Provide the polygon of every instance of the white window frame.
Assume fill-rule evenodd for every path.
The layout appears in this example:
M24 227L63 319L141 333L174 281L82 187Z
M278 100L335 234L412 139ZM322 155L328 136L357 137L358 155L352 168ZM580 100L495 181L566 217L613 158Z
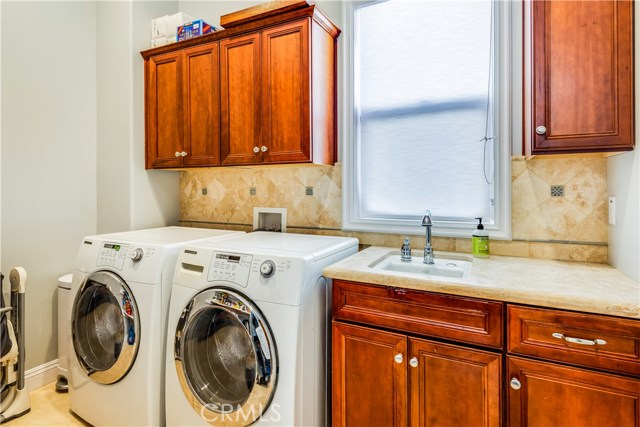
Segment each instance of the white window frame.
M495 166L499 171L496 178L495 197L495 223L484 226L492 238L507 240L511 239L511 151L512 141L517 135L511 131L513 120L522 120L516 116L519 109L511 110L520 102L521 96L514 89L514 83L519 84L520 80L515 78L513 66L512 35L515 35L514 28L519 27L518 21L519 9L512 13L511 1L495 1L497 23L495 35L498 58L495 71L497 96L494 98L497 105L497 117L495 127L500 138L494 161ZM420 224L421 218L395 219L368 219L359 217L358 208L358 192L356 178L357 171L356 156L357 127L355 123L354 104L354 9L373 1L343 1L343 56L342 79L344 83L342 140L343 184L342 228L346 231L357 231L417 235L424 234L424 228ZM433 235L452 237L470 237L472 231L475 227L470 223L445 222L434 219Z

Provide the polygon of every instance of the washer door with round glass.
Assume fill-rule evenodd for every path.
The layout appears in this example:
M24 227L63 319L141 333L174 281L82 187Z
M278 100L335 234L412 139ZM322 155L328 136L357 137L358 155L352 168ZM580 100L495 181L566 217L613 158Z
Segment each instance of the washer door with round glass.
M80 365L85 372L93 381L103 384L112 384L124 378L131 368L137 355L140 334L138 310L130 288L118 275L107 271L98 271L90 275L81 286L74 301L72 317L72 335L75 352Z
M212 288L199 292L185 307L177 325L174 344L174 352L177 374L183 391L192 407L203 419L212 424L230 426L247 426L259 418L268 408L274 394L277 380L277 354L273 336L267 323L255 305L240 293L221 288Z

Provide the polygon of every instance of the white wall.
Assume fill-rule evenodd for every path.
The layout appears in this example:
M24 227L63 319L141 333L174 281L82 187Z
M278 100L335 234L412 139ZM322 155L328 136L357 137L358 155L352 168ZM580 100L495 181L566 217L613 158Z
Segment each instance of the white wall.
M132 131L132 138L133 142L130 146L131 161L131 229L137 229L170 225L176 225L179 219L179 172L173 171L153 170L145 171L144 124L144 62L139 52L150 47L151 25L151 19L179 11L177 1L133 1L131 12L131 51L133 68L132 73L132 108L134 117Z
M1 196L2 180L2 170L1 166L2 162L2 151L1 147L2 133L2 103L0 102L0 272L3 272L2 263L2 213L2 200ZM1 23L2 21L2 3L0 0L0 51L1 53L2 39ZM2 68L0 65L0 82L2 81ZM0 83L0 100L2 99L2 86ZM0 293L4 292L0 288Z
M149 47L151 18L177 12L177 3L168 1L142 2L133 1L117 2L90 1L12 2L3 1L1 20L1 121L0 196L1 265L7 269L22 264L27 270L26 369L57 359L56 310L57 277L72 270L81 238L85 235L176 224L179 216L179 173L174 171L144 171L144 92L143 61L139 51ZM25 18L38 31L25 31Z
M72 270L80 239L96 231L96 61L95 4L87 2L2 2L1 86L2 96L1 188L2 212L2 264L7 270L16 265L24 265L28 274L26 301L26 369L57 358L56 323L56 299L57 277Z
M97 34L96 46L97 118L97 190L99 196L97 200L97 233L107 233L131 229L130 213L131 209L131 169L128 165L131 161L130 151L133 116L131 103L132 83L131 75L132 69L132 55L130 51L131 2L97 2L96 28Z
M640 98L640 67L636 62L635 75L635 99L636 147L634 151L609 157L607 163L607 175L608 195L616 197L616 225L609 225L609 244L608 251L610 264L635 280L640 282L640 125L640 106L638 102ZM635 58L640 58L640 33L635 32ZM640 8L635 8L635 21L640 21Z
M150 48L151 19L178 11L177 1L132 1L110 2L99 1L97 5L97 70L98 154L97 163L98 207L98 232L103 233L178 224L179 215L179 173L175 171L145 171L144 166L144 63L139 51Z
M616 196L616 226L609 225L609 263L638 282L640 278L640 178L640 148L636 148L633 152L616 155L609 158L607 162L607 180L609 196ZM640 133L636 132L636 145L640 144ZM640 120L640 115L636 120Z

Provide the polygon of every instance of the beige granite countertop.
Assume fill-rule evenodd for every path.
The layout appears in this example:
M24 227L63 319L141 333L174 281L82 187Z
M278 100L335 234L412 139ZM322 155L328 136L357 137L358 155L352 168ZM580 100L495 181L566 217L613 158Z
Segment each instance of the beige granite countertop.
M634 318L640 318L640 284L607 264L583 263L539 259L493 256L485 259L473 258L467 254L436 252L435 257L454 257L473 260L473 265L465 278L453 278L375 270L368 266L396 248L370 247L324 269L325 276L336 279L421 290L533 305ZM421 258L422 252L414 251L412 256Z

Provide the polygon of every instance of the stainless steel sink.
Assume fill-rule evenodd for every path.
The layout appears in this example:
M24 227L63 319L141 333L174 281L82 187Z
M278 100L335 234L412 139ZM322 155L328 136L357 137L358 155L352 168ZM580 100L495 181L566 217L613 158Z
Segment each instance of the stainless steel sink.
M400 251L390 251L389 253L370 264L369 268L380 270L406 273L411 274L435 276L458 278L462 278L466 276L472 265L472 259L469 257L456 257L440 258L436 256L434 264L424 264L422 256L414 254L412 258L411 262L404 262L400 260Z

